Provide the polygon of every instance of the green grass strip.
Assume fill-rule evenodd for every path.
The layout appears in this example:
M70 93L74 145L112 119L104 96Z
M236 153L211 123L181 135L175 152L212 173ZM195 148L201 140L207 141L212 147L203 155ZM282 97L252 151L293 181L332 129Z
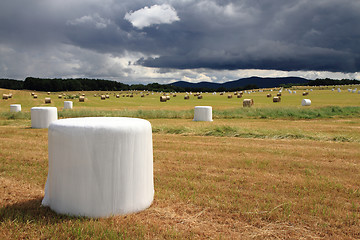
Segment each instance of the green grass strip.
M242 118L265 119L319 119L339 117L360 117L360 107L351 107L327 106L329 107L313 108L241 108L225 110L213 110L213 119L231 119ZM59 118L95 117L132 117L148 119L192 119L194 113L193 109L189 110L176 111L172 110L121 110L117 111L85 110L63 110L58 112ZM8 112L0 112L0 118L5 119L30 119L30 112L24 112L14 113Z

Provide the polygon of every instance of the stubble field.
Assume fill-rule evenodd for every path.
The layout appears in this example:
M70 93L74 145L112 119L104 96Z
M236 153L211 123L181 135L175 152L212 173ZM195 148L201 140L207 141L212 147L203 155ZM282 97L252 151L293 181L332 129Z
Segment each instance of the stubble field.
M139 213L100 219L78 218L57 214L41 205L47 173L47 129L31 129L30 107L42 106L47 93L38 93L38 99L32 99L29 91L15 91L0 89L0 93L13 92L13 98L0 101L0 239L46 239L50 238L67 239L185 239L265 239L360 239L360 94L350 93L344 88L340 94L329 89L315 89L306 98L312 99L312 107L300 107L303 89L298 89L296 94L283 93L282 103L274 103L266 96L267 92L246 94L241 98L227 99L227 95L204 93L202 100L192 97L187 101L183 99L184 94L178 94L166 103L160 103L158 92L141 98L139 93L131 97L117 98L110 92L110 99L102 100L93 96L94 92L85 92L87 100L81 104L74 98L74 110L62 111L64 98L58 99L59 93L51 93L52 105L58 107L59 117L98 116L120 116L141 117L149 120L153 128L155 197L151 207ZM213 122L192 122L193 108L198 105L213 106ZM254 98L255 106L250 109L243 109L241 103L243 98ZM16 114L9 112L9 104L20 103L24 112ZM77 91L66 95L80 95Z

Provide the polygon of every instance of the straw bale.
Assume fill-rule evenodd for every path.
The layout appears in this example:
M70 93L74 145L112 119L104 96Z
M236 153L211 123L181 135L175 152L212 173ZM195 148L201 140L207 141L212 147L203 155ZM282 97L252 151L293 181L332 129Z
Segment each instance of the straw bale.
M170 96L166 96L166 100L170 100Z
M105 95L101 95L101 100L105 100L106 98L106 96Z
M185 95L184 98L185 100L189 99L189 95Z
M197 97L198 99L202 99L203 98L202 95L198 95Z
M243 102L243 107L251 107L254 103L253 99L244 99Z
M303 92L302 95L305 96L309 94L309 92Z
M35 99L38 97L35 93L33 96L34 100Z
M275 96L277 97L273 97L273 102L281 102L281 97L279 96Z
M267 94L268 99L269 98L272 97L272 94Z
M232 98L232 95L228 95L228 99Z
M51 98L45 98L45 104L50 104L51 102Z
M166 102L167 101L167 97L165 96L160 96L160 102Z
M277 92L277 96L281 96L282 95L280 91L278 94Z
M62 95L58 95L58 98L61 99L62 97Z
M79 98L79 102L84 102L85 101L85 97L84 96L80 96Z
M10 97L6 94L3 94L2 97L2 99L6 100Z
M243 95L239 94L238 93L237 98L242 98L242 96Z

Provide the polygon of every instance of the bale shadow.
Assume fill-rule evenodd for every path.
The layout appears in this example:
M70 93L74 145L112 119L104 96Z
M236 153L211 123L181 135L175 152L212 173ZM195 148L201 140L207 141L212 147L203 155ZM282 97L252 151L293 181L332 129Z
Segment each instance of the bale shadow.
M9 205L0 208L0 222L15 221L19 223L23 223L25 224L30 222L34 222L46 224L54 224L61 223L76 219L78 221L86 221L90 218L73 216L58 214L50 209L49 207L45 207L41 205L42 198L40 196L30 200L24 201Z

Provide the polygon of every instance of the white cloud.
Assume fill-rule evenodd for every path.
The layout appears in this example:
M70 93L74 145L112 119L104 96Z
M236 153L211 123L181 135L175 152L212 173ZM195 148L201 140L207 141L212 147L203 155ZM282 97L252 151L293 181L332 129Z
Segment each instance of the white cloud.
M83 16L79 18L72 20L70 20L66 23L69 25L77 25L84 26L88 25L93 26L98 29L102 29L107 27L111 22L109 19L102 18L99 14L92 14L94 15L89 15Z
M154 5L150 7L145 7L134 12L126 13L125 17L123 18L125 19L132 23L133 26L140 29L156 24L170 24L176 21L179 21L180 19L177 14L176 10L171 6L167 4L163 4L161 5Z

